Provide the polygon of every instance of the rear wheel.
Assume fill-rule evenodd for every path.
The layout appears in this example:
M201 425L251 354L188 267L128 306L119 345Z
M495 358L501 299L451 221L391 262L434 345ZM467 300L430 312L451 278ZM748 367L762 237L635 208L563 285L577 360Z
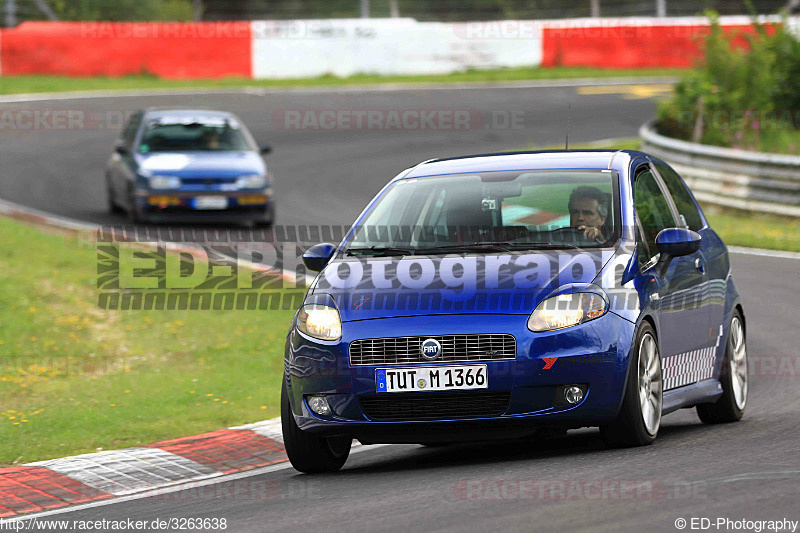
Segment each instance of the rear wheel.
M736 310L732 319L720 379L723 390L722 396L714 403L697 405L697 413L702 423L711 424L734 422L742 418L746 403L748 390L748 379L746 345L745 332L740 312Z
M143 222L142 215L138 212L133 191L131 190L128 197L128 215L132 223L135 224Z
M112 187L107 183L107 193L108 211L112 214L119 214L124 212L124 209L119 206L116 201Z
M649 323L643 322L639 328L634 346L633 355L623 402L619 415L613 422L600 428L602 436L609 446L622 447L649 445L655 440L660 426L662 412L663 392L662 365L655 333Z
M309 473L331 472L340 470L349 456L352 440L348 437L317 437L312 434L304 432L297 426L292 413L285 382L282 387L281 410L281 422L285 448L292 466L300 472Z

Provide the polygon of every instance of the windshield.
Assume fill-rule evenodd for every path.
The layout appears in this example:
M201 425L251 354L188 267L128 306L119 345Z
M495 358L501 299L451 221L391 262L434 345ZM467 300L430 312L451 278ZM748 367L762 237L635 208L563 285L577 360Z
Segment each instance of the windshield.
M224 118L216 119L181 118L183 117L171 118L167 117L155 120L149 123L146 128L139 146L139 153L177 151L239 151L252 149L237 123L233 120Z
M501 251L556 248L588 248L610 246L618 239L617 173L607 170L549 170L503 172L404 179L393 184L356 229L347 247L348 255L412 255L418 253L456 253L460 251Z

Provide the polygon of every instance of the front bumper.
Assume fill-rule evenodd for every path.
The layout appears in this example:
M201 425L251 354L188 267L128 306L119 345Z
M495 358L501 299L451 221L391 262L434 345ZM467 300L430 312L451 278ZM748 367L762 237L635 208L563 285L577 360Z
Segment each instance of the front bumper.
M285 359L287 389L296 423L303 430L325 435L350 435L365 442L422 442L444 440L464 440L472 432L485 438L495 434L505 436L547 426L577 427L598 425L611 421L617 416L624 392L634 325L611 312L594 321L555 332L533 333L526 328L527 315L471 315L406 317L346 322L343 326L343 339L331 343L313 341L294 330L287 337ZM378 421L369 419L361 408L360 398L377 396L375 370L386 366L350 366L348 344L355 339L408 336L420 336L473 333L511 333L517 340L516 360L486 361L475 364L487 364L489 392L511 392L507 409L499 416L470 418L467 412L463 417L428 420ZM557 388L567 384L584 384L589 386L584 399L575 406L559 405L555 400ZM334 412L330 417L317 416L308 409L305 397L325 393ZM399 365L403 367L462 365L470 363L431 363L424 365ZM423 393L380 393L381 396L401 394L414 395Z
M236 222L272 222L274 206L272 188L264 191L232 192L224 191L202 192L176 191L153 191L147 190L137 191L134 200L138 216L145 220L156 222L179 221L205 221L212 220ZM213 209L197 209L197 200L210 197L224 198L224 205Z

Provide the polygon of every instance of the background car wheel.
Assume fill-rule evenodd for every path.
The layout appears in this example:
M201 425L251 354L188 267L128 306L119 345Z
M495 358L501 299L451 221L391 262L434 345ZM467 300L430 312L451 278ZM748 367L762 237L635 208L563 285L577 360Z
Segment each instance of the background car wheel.
M275 205L270 204L268 208L267 212L263 220L259 222L259 225L265 227L270 227L274 225L275 219Z
M141 214L137 210L135 199L132 190L129 194L128 205L129 206L128 215L131 222L135 224L143 221Z
M124 209L119 206L116 201L114 197L113 191L110 186L107 187L107 191L108 211L112 214L120 214L124 212Z
M352 442L352 438L342 437L316 437L311 434L301 431L295 422L292 414L285 382L283 383L281 398L281 422L285 448L292 466L300 472L309 473L331 472L340 470L348 458Z
M611 423L600 428L602 436L608 445L615 447L624 447L648 445L654 441L657 435L661 420L663 396L663 381L661 360L655 333L649 323L644 322L640 325L635 341L629 374L622 406L618 418Z
M747 361L745 332L741 314L736 310L732 319L720 379L723 390L722 396L714 403L697 405L697 412L700 419L703 423L710 424L733 422L741 419L746 405L748 386Z

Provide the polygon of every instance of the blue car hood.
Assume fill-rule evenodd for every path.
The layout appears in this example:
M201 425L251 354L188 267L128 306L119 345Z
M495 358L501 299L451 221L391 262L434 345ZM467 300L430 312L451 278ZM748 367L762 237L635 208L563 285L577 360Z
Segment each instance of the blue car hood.
M614 250L605 249L596 251L569 250L525 252L494 255L439 255L398 257L360 257L334 260L318 275L308 293L305 303L336 304L344 322L350 321L407 316L458 314L530 314L542 300L569 287L586 286L595 280L614 256Z
M265 174L266 168L263 160L258 153L251 151L217 151L201 152L194 151L190 152L158 152L136 155L137 164L141 170L155 174L168 174L184 178L201 177L236 177L247 174Z

